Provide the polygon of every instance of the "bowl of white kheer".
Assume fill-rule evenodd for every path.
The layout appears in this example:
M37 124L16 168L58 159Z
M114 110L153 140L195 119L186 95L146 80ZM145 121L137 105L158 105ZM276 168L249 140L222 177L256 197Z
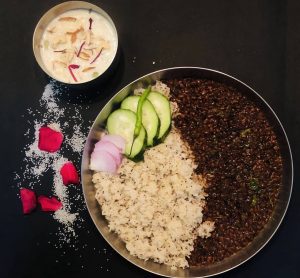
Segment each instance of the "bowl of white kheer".
M33 37L33 51L37 62L43 71L52 78L62 83L74 86L81 84L88 84L96 80L102 80L113 71L113 66L116 62L118 49L118 37L116 28L110 16L101 8L91 3L80 1L68 1L53 7L44 14L39 21L35 29Z

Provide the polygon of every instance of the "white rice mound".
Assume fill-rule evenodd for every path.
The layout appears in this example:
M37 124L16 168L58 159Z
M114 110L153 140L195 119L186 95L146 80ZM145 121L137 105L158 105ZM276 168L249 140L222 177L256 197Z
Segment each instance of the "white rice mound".
M214 223L207 221L202 223L202 211L205 204L205 195L204 191L205 181L201 176L196 176L194 172L195 166L189 149L184 144L176 130L172 129L165 142L145 151L144 161L135 163L125 157L116 175L100 172L94 173L93 178L96 189L96 198L101 206L102 213L108 221L109 230L116 232L125 243L130 254L144 260L151 259L156 262L166 264L174 268L179 267L183 268L188 267L187 257L189 257L193 249L193 243L197 236L208 237L214 228Z

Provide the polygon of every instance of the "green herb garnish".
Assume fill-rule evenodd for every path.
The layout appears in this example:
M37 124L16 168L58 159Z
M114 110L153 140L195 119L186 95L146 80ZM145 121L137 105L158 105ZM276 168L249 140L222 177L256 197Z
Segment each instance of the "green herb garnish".
M257 195L254 195L252 199L251 205L254 206L257 204L258 200L258 199Z
M93 78L95 78L99 76L99 73L97 72L93 72L92 75Z
M140 98L138 102L137 110L136 115L136 121L135 126L133 139L130 152L131 155L133 145L135 140L139 135L142 127L142 109L143 105L151 90L151 86L148 86L148 88L144 90L144 91L140 97Z
M246 129L241 131L240 133L240 137L244 138L245 137L249 134L251 133L251 129L249 128Z
M250 180L249 184L249 188L254 191L258 191L259 189L259 184L257 180L258 179L254 179L254 178Z
M136 116L137 114L137 118L135 126L134 135L137 136L139 135L142 125L142 108L144 103L150 92L151 88L150 85L143 93L140 98L138 104L137 111Z

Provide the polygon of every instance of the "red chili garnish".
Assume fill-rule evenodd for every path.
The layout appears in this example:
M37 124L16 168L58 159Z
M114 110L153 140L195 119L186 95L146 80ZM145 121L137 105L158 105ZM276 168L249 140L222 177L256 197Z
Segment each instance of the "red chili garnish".
M64 164L60 170L60 173L62 177L63 183L64 185L75 184L79 184L79 177L76 169L72 162L69 161Z
M63 135L62 133L52 129L51 128L47 126L44 126L39 129L39 135L38 148L43 151L51 152L51 153L55 152L59 150L63 141Z
M94 63L99 57L101 55L103 48L103 46L100 51L96 56L92 62L90 64Z
M41 210L44 211L56 211L62 208L62 203L55 197L50 197L50 198L43 195L42 195L38 197L38 202L41 206Z
M93 19L91 18L89 18L89 30L93 29L92 28Z
M80 66L76 64L70 64L68 67L70 73L75 82L78 82L72 70L74 69L78 69Z
M28 214L33 211L36 207L36 196L34 192L34 191L25 188L21 188L20 191L20 195L24 214Z
M77 56L78 58L80 54L85 43L85 40L81 45L77 54Z
M62 49L64 50L54 50L54 52L58 52L65 53L66 51L66 49Z

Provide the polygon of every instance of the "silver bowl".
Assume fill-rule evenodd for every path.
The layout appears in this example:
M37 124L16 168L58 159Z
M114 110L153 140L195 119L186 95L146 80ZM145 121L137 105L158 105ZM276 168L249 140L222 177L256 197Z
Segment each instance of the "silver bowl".
M118 36L116 28L113 21L109 15L105 11L99 7L91 3L83 1L68 1L57 5L53 7L44 14L36 25L33 36L33 50L35 58L40 67L47 75L65 85L72 88L77 89L83 89L88 87L92 87L98 84L106 81L107 79L114 71L118 61L119 50L118 47ZM63 13L75 9L82 9L91 10L103 16L111 25L113 27L117 42L117 49L114 58L108 68L101 74L97 77L91 80L85 82L73 83L66 83L62 81L55 78L48 70L44 64L42 59L40 50L42 37L48 25L53 19L57 17Z
M109 244L122 256L130 262L147 271L160 275L168 277L208 277L228 271L240 265L252 257L263 248L272 237L281 223L288 207L293 185L293 167L292 156L287 136L281 123L273 110L262 97L246 84L231 76L214 70L194 67L179 67L160 70L146 75L134 81L115 94L99 113L88 135L83 154L82 163L81 174L83 190L86 204L92 219L100 233ZM250 99L264 112L270 123L273 127L278 139L283 160L283 177L282 184L277 203L269 221L250 244L238 252L220 262L207 266L191 267L187 269L178 269L174 271L170 267L150 261L146 262L130 255L124 244L116 234L109 231L105 217L101 213L101 209L95 198L95 190L92 181L92 173L88 168L91 153L95 142L99 140L101 133L105 126L105 122L108 116L118 105L122 100L136 88L143 88L159 79L177 78L192 77L212 80L226 84L233 87Z

